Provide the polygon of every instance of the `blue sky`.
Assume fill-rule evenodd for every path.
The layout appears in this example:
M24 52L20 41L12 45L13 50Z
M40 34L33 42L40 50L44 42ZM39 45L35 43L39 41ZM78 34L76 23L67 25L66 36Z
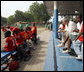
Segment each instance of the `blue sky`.
M32 5L33 2L37 2L35 1L1 1L1 16L6 17L6 18L9 17L9 16L14 14L16 10L19 10L24 12L29 10L29 6ZM39 3L43 3L43 1L36 1Z

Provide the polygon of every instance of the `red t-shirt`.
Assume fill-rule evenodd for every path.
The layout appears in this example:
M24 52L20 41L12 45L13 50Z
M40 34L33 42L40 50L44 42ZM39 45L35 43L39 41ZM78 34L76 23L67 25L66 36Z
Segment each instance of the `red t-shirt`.
M83 36L82 34L80 38L79 36L79 39L82 43L83 41ZM81 32L83 32L83 23L81 27Z
M32 29L29 25L28 27L31 29Z
M65 29L65 25L63 25L63 29Z
M10 27L11 32L12 30L12 29L15 27Z
M35 25L32 29L32 32L33 34L36 33L37 30Z
M30 40L32 36L32 31L27 31L28 39Z
M21 32L21 33L24 39L22 40L26 40L28 37L27 33L24 31Z
M18 45L23 44L23 40L24 42L23 37L21 33L16 34L18 35L14 34L16 39L16 45Z
M7 31L5 28L1 30L4 32Z
M7 37L5 43L5 51L11 51L15 50L17 46L16 45L16 41L14 36L9 36L11 37Z

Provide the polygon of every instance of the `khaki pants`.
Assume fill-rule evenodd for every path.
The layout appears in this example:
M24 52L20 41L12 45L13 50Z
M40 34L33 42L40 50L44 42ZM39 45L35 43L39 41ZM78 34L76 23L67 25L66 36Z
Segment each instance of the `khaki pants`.
M67 41L65 44L65 48L68 48L66 49L70 50L71 44L71 39L69 37ZM65 32L65 39L69 36L68 32Z
M64 42L66 38L66 31L65 33L63 32L62 32L62 42Z

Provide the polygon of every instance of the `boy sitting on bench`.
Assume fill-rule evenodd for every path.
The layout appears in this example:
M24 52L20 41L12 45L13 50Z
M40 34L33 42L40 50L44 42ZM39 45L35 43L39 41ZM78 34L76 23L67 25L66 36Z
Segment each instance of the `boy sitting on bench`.
M14 36L11 36L11 32L10 31L6 31L5 34L4 34L6 39L4 49L3 48L2 52L9 52L15 50L17 46L16 47L16 42Z
M21 60L22 58L25 62L27 59L28 55L25 51L25 49L23 45L24 45L24 39L21 33L19 28L13 28L12 32L13 30L13 34L16 39L17 50Z

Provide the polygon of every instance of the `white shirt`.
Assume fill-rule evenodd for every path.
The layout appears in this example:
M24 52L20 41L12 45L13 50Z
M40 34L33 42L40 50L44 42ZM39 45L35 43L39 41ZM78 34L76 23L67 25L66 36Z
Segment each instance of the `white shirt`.
M75 30L77 28L76 24L72 21L69 21L68 27L66 24L65 29L65 31L69 32L67 33L72 33L74 29Z
M83 20L80 25L80 22L77 23L75 28L72 30L77 29L81 30L81 27L83 23ZM73 35L79 35L79 33L75 32L70 33Z
M80 30L81 30L81 25L79 21L77 24L77 29Z
M60 23L59 28L62 29L63 27L62 23L61 25Z
M80 24L80 22L77 23L77 29L81 30L81 27L83 23L83 20Z

